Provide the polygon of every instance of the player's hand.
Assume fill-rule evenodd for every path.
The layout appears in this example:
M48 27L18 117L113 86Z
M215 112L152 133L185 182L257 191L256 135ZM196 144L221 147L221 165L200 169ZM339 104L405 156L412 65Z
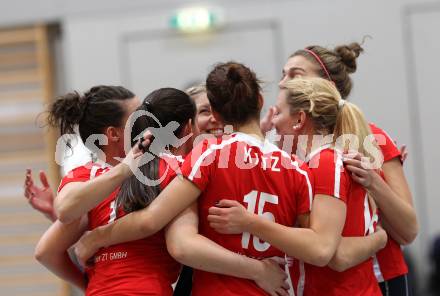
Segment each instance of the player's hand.
M123 172L127 177L132 176L130 175L135 174L139 167L151 160L155 157L155 156L148 152L148 148L152 140L153 136L151 131L145 132L143 137L139 139L137 143L134 145L126 156L122 161L123 164L125 164Z
M386 245L388 240L388 236L386 232L379 223L376 226L376 230L374 234L378 237L380 248L381 249L383 249Z
M209 208L209 213L207 218L210 225L213 228L218 232L224 234L240 234L246 231L247 227L251 222L252 218L252 214L247 211L242 204L234 200L221 200L213 207Z
M288 277L284 269L283 268L286 261L279 257L279 260L273 259L268 259L261 260L261 267L255 274L255 278L254 280L256 284L270 295L277 296L277 295L288 296L289 285L286 281Z
M272 121L274 116L276 112L276 108L272 106L269 109L265 115L261 120L260 123L260 128L262 132L264 135L268 132L273 129L274 126Z
M32 173L31 169L27 169L25 178L24 187L24 195L32 207L43 214L52 221L56 220L53 203L54 203L54 197L53 192L48 182L47 177L44 171L40 171L39 176L42 187L35 185L32 177Z
M76 244L74 246L74 252L77 259L80 265L84 267L90 267L94 262L94 255L99 249L95 243L95 231L86 231Z
M353 180L361 185L366 189L369 189L378 175L376 171L372 169L366 168L363 164L362 159L363 155L358 152L352 152L345 154L343 159L345 167L349 172L350 170Z
M407 158L408 156L407 145L403 144L400 149L400 153L401 153L400 159L402 163L403 164Z

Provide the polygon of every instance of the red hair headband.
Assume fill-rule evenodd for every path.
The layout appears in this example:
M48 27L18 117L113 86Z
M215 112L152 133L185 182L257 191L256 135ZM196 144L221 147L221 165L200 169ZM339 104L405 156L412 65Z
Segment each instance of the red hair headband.
M333 81L330 76L328 71L324 64L317 54L315 53L311 50L306 48L304 50L313 56L320 65L322 69L323 69L327 76L330 81Z

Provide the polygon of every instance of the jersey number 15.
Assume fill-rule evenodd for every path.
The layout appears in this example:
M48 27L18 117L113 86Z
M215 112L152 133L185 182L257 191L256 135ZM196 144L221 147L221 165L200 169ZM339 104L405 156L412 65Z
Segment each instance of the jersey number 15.
M278 204L278 196L263 192L253 191L245 195L243 201L248 204L247 211L252 213L256 213L260 216L271 221L275 222L275 218L273 214L269 212L263 212L265 203ZM255 250L263 252L269 249L270 245L269 243L262 241L257 237L253 235L253 243ZM242 248L248 249L250 240L251 234L245 231L242 235ZM256 208L258 195L260 195L258 202L258 212L255 212Z

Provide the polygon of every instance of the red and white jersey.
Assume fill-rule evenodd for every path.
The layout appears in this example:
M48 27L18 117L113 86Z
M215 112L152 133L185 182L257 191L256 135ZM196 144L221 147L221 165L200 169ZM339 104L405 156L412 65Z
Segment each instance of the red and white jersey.
M369 126L372 134L373 134L384 157L384 162L385 162L397 157L398 157L400 161L401 154L400 151L396 145L395 141L383 130L379 128L374 124L369 122Z
M218 139L205 140L195 147L191 153L187 156L182 167L182 174L202 191L198 201L199 211L199 232L220 245L234 252L253 258L262 259L275 256L285 258L285 254L271 245L248 233L232 235L219 234L209 226L207 219L208 209L216 204L220 199L229 199L238 201L249 211L257 214L283 225L294 226L298 215L309 213L312 196L312 185L307 167L299 165L292 157L268 142L262 142L251 136L240 133L235 133L230 136ZM195 270L192 295L267 295L253 281L234 277Z
M331 148L327 145L311 153L307 160L311 172L314 178L314 191L315 195L320 194L332 196L339 199L346 204L347 210L346 219L342 233L342 237L353 237L366 235L372 222L372 215L366 192L363 187L352 180L348 171L344 169L342 158L342 153ZM297 295L313 296L318 295L334 296L339 295L356 295L363 296L382 295L374 275L372 258L350 269L343 272L338 272L333 270L328 267L319 267L308 264L299 263L299 271L294 263L293 272Z
M181 266L171 257L167 251L163 230L154 235L144 239L120 244L100 249L95 255L95 263L93 267L86 269L89 281L87 288L86 295L173 295L172 285L177 279ZM122 209L115 206L115 202L119 189L117 189L96 207L88 213L89 225L90 230L102 225L108 224L125 215ZM85 166L79 167L71 171L62 181L59 190L69 182L84 182L97 177L106 172L110 169L95 163L90 163ZM162 155L159 164L159 177L165 178L160 185L162 190L176 175L175 170L179 163L175 157L170 155Z
M374 261L374 268L377 280L380 282L392 279L398 276L403 275L408 273L408 268L405 261L401 247L393 238L389 236L386 246L376 254L376 257ZM384 157L384 163L397 157L400 161L401 153L395 143L387 133L370 122L370 128L378 143Z

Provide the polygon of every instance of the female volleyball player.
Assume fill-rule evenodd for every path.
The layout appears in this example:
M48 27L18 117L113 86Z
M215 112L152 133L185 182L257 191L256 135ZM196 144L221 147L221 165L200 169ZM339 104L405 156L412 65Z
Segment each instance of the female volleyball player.
M61 134L74 133L74 127L79 124L79 133L84 144L92 134L105 134L108 139L108 145L102 147L104 154L100 154L101 159L105 154L107 163L116 164L114 157L123 155L123 128L128 117L138 106L139 102L131 92L122 87L104 86L96 86L82 96L75 92L60 98L51 105L49 111L49 123L54 126L59 126ZM40 262L57 275L84 290L86 286L82 272L71 262L66 250L78 239L88 226L87 215L80 218L67 225L63 224L59 221L55 222L43 236L36 248L35 255ZM89 145L93 148L98 152L98 147ZM55 242L50 238L56 237ZM65 178L72 177L72 173ZM92 170L90 165L87 170ZM93 165L96 171L98 167ZM111 191L106 195L111 195Z
M298 79L281 82L281 90L277 101L276 112L273 122L278 133L284 137L291 135L295 136L293 143L294 152L299 148L304 150L305 159L314 175L315 187L315 196L310 218L310 229L302 229L305 233L312 231L318 233L323 229L330 228L345 237L361 237L372 231L371 227L372 211L366 192L360 185L352 181L348 172L344 170L342 158L345 145L342 135L354 135L362 144L370 132L361 112L356 106L341 99L340 94L330 82L320 78ZM331 237L322 237L318 242L313 235L302 237L303 250L297 248L300 244L295 236L297 230L283 226L246 211L242 206L232 201L221 201L219 205L226 208L212 207L208 218L211 226L221 233L251 233L276 246L288 254L304 260L309 263L305 267L305 279L303 269L298 280L298 295L315 295L382 295L375 279L371 258L343 272L339 272L324 266L329 262L327 240ZM320 243L321 256L327 259L320 262L313 262L307 255L312 247ZM377 159L380 153L378 148L367 150L361 147L361 151L372 159ZM303 147L299 147L298 135L308 135ZM317 141L316 135L328 138L327 143Z
M403 256L400 245L410 244L416 237L418 230L418 224L410 190L402 166L401 153L387 133L373 124L370 124L370 129L376 137L382 152L384 159L382 170L384 178L376 178L367 188L380 210L382 224L390 236L386 247L377 253L375 265L376 276L384 294L392 296L409 295L407 277L408 269ZM307 77L320 77L333 82L344 100L348 97L352 89L352 82L350 76L357 68L357 58L363 50L357 42L349 45L337 46L333 51L320 46L309 46L292 54L287 61L283 68L281 83L298 76ZM363 170L359 162L352 161L347 168L352 171L356 165L359 169ZM266 119L267 124L271 119ZM355 174L354 180L358 181ZM364 170L364 174L369 173Z

